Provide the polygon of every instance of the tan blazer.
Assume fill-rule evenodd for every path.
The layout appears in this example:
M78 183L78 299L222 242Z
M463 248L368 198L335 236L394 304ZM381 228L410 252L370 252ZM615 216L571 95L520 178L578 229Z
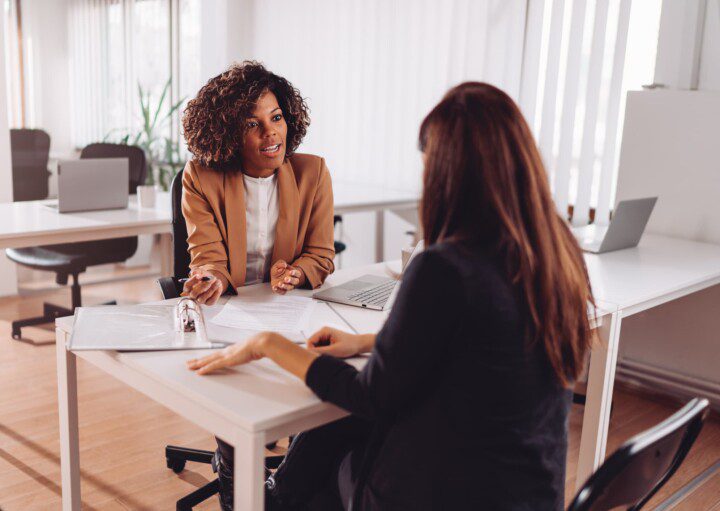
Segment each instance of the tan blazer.
M272 259L273 264L280 259L301 268L307 279L305 285L314 288L320 286L328 275L334 271L334 253L333 200L331 178L324 159L310 154L293 154L277 170L278 181L279 213ZM233 287L244 286L246 271L246 220L243 179L240 171L221 172L188 161L183 174L182 210L187 224L189 252L191 257L191 269L207 269L222 272Z

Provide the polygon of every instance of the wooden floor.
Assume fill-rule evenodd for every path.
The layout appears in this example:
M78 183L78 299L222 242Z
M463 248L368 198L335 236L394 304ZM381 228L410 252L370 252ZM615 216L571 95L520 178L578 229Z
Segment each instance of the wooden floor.
M83 510L173 510L176 500L212 479L210 467L191 463L180 477L165 468L163 448L168 443L207 449L213 448L213 440L207 433L79 359L80 438ZM0 510L5 511L42 511L60 508L60 479L54 335L50 328L27 328L23 335L38 342L32 345L11 340L9 320L39 314L43 299L68 305L67 291L61 290L24 298L0 298ZM612 450L629 437L657 423L672 413L678 405L624 389L616 389L608 449ZM713 417L706 425L698 441L680 470L645 509L651 509L720 459L720 423ZM114 299L127 303L158 299L159 293L152 279L144 279L83 287L83 297L87 305ZM716 474L672 508L685 511L720 511L720 472ZM567 499L572 497L582 409L576 405L571 416ZM219 510L216 498L195 509Z

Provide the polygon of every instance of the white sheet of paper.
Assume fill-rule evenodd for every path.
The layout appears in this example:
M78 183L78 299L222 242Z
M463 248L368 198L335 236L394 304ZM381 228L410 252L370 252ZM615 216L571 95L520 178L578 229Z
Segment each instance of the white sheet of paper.
M219 313L212 318L211 322L221 326L243 330L262 331L295 332L301 332L308 329L311 315L316 304L311 298L275 295L267 296L247 296L232 297L225 305Z

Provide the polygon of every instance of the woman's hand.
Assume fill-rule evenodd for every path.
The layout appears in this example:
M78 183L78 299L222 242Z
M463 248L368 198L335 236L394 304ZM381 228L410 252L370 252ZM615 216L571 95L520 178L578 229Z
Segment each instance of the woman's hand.
M245 364L266 357L264 349L270 337L276 334L268 332L263 332L249 339L244 343L234 344L205 357L197 359L192 359L186 362L188 369L195 371L199 374L204 375L225 368Z
M321 354L326 354L338 358L348 358L366 352L371 351L374 344L375 335L358 335L349 333L330 327L324 327L311 336L307 341L307 348L311 351Z
M214 305L225 290L228 284L224 276L218 272L211 270L196 269L191 272L191 277L185 282L181 296L187 296L197 300L200 304Z
M304 281L304 276L300 268L291 266L284 260L278 260L272 267L270 271L270 278L271 288L273 292L284 295L285 293L294 289Z
M220 351L199 359L194 359L187 362L188 369L195 371L201 376L224 368L244 364L267 357L292 374L305 381L309 367L318 355L309 351L276 333L270 332L263 332L251 338L244 343L229 346Z

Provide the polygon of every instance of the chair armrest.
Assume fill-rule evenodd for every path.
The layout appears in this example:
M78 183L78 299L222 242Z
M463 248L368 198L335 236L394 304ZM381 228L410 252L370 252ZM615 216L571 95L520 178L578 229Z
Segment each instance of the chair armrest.
M157 282L160 287L163 299L170 299L179 297L182 290L182 287L175 277L164 277L158 279Z

